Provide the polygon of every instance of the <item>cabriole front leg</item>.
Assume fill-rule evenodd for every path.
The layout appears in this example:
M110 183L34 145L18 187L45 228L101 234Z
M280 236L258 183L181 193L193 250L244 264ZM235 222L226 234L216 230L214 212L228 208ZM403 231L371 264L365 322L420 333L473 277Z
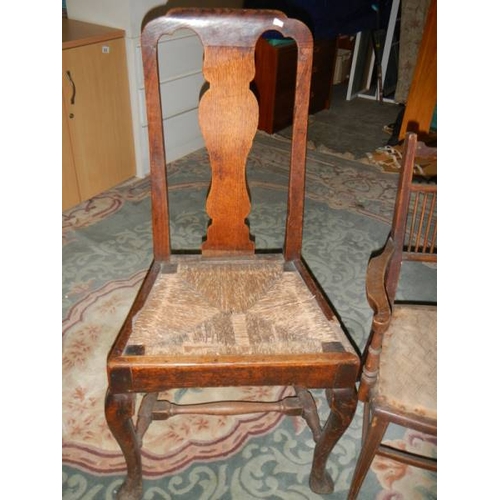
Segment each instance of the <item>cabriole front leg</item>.
M330 404L331 412L324 426L319 440L315 448L312 469L309 482L311 490L319 494L329 494L333 492L334 486L333 480L326 470L326 464L329 456L332 450L351 422L355 412L357 404L357 396L354 388L327 390L327 394Z
M108 390L105 403L105 410L106 418L109 428L119 445L123 453L126 462L127 470L127 477L125 481L119 489L116 496L117 500L140 500L142 497L142 470L139 440L135 431L132 419L134 414L135 400L135 394L113 394Z

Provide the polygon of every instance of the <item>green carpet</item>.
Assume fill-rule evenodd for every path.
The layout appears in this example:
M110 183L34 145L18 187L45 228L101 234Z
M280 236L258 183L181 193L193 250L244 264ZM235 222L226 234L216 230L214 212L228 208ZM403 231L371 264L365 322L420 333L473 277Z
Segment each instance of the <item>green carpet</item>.
M106 356L152 258L149 180L136 178L63 213L63 449L63 499L108 500L125 475L125 462L107 427L104 416L104 396L106 388ZM308 481L314 443L309 430L300 418L263 414L215 419L192 416L154 423L146 434L143 450L145 487L143 499L323 499L309 490ZM364 282L367 261L372 251L381 247L389 230L398 176L385 174L374 167L318 151L309 151L303 253L337 310L355 344L362 349L367 338L371 313L365 297ZM288 141L258 133L248 163L248 178L252 194L253 210L249 218L257 246L274 249L282 243L288 166ZM173 244L178 249L197 249L207 221L203 208L209 177L208 159L204 149L169 164L169 175ZM436 475L377 457L361 489L359 499L428 499L436 497ZM361 412L359 407L353 422L333 451L327 467L336 483L332 499L345 499L359 450L361 431ZM398 298L436 300L436 269L422 264L404 267ZM436 453L435 440L416 432L407 432L395 427L390 429L389 439L402 447ZM172 395L174 399L200 401L207 391L186 390ZM322 392L315 392L321 417L325 418L328 409ZM255 388L229 388L230 398L241 391L254 392Z

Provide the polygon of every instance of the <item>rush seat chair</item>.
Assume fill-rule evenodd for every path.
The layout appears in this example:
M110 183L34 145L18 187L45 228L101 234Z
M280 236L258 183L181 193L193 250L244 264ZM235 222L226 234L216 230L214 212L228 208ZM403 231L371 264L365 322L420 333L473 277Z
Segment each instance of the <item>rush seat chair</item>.
M127 478L118 492L118 499L140 499L142 492L141 448L143 436L151 422L190 414L229 415L262 412L275 412L304 417L316 442L309 485L317 493L327 493L333 491L333 482L325 468L330 452L350 423L357 404L356 381L360 363L359 358L326 296L304 262L301 252L304 199L306 140L313 43L310 32L304 24L276 11L211 9L173 9L146 24L141 37L150 151L153 248L153 262L107 359L108 387L105 405L106 418L110 429L122 449L127 468ZM209 222L206 236L200 235L201 250L192 253L174 251L171 246L167 179L157 50L160 37L186 27L197 33L204 48L203 71L209 86L199 102L199 121L209 155L212 175L206 205ZM270 29L296 40L298 48L296 88L286 224L283 250L274 252L257 250L246 220L252 208L246 179L246 161L258 124L258 103L250 88L254 73L254 48L259 37ZM162 393L172 389L235 386L284 386L294 388L294 395L278 401L217 401L198 404L180 405L164 399ZM311 389L325 389L330 413L326 422L321 423ZM135 400L139 394L143 399L136 415Z
M391 231L383 249L370 259L367 270L366 287L368 302L374 311L369 342L365 351L358 397L364 404L362 446L354 473L348 498L352 500L357 497L365 477L376 454L414 466L437 471L437 461L435 457L422 456L384 444L383 439L389 424L395 424L431 435L437 435L437 304L395 302L402 261L437 262L437 183L415 182L414 173L415 157L418 143L416 134L407 132Z

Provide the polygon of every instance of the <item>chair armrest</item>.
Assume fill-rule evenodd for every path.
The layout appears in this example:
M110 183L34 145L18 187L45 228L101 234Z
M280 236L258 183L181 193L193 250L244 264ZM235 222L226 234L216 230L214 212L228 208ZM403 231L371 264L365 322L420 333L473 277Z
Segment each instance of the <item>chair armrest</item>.
M374 313L374 321L380 322L389 321L391 312L391 304L386 289L385 280L387 269L394 252L394 243L390 235L381 253L371 258L367 267L366 282L366 291L367 299Z
M385 286L385 278L388 266L394 253L394 243L390 235L382 252L370 259L368 266L366 280L366 292L368 301L374 313L371 326L371 330L364 356L365 360L363 365L360 384L358 394L358 398L362 401L368 401L370 390L377 380L383 335L390 325L392 308Z

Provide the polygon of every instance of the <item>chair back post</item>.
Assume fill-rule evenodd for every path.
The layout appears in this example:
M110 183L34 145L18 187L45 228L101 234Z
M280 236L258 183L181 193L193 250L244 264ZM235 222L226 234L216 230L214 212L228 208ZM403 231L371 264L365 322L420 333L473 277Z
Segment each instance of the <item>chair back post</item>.
M406 135L403 152L401 169L395 203L392 225L390 233L394 243L394 252L391 260L388 265L386 280L386 287L388 296L391 304L394 302L399 279L404 248L406 225L411 193L411 186L417 146L417 135L409 131Z
M310 89L312 70L313 39L309 29L299 21L293 20L293 35L298 47L297 75L296 80L292 136L292 141L286 227L285 233L284 254L286 260L295 260L300 258L302 246L305 188L307 137Z
M257 40L264 32L272 30L294 39L298 47L297 71L287 214L284 251L287 260L300 258L304 204L306 144L313 43L311 32L301 21L287 18L282 12L266 10L192 9L174 8L168 11L166 15L149 22L143 31L141 40L145 79L151 172L153 224L153 247L156 260L168 259L171 253L165 147L161 106L157 47L160 37L182 28L192 29L199 37L204 47L203 73L210 86L200 99L199 110L200 125L210 159L212 176L206 207L210 220L206 238L202 245L202 253L206 256L217 256L254 253L254 245L246 221L251 209L246 176L246 162L258 125L258 103L249 86L255 74L254 52Z
M167 260L171 253L169 219L168 191L162 114L157 52L159 39L162 35L158 21L150 22L149 29L144 29L141 35L141 46L144 74L146 107L149 142L150 171L152 217L153 253L155 260Z

